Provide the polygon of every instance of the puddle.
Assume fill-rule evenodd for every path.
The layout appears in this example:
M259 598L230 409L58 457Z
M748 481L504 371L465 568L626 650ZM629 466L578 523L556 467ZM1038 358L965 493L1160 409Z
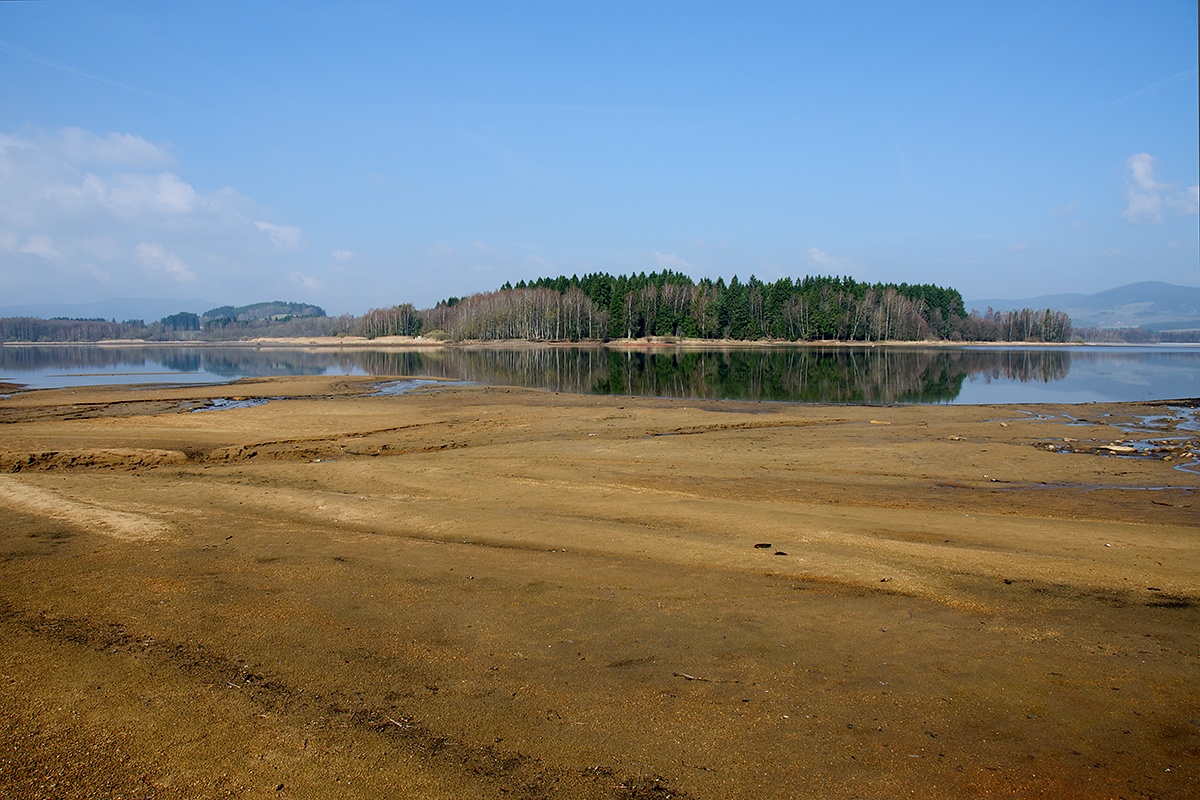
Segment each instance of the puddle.
M1171 414L1164 414L1139 417L1141 425L1133 426L1120 426L1125 430L1139 433L1142 429L1187 431L1200 433L1200 409L1181 407L1167 407Z
M1171 461L1182 459L1181 463L1173 465L1176 470L1200 475L1200 439L1190 434L1200 432L1200 411L1196 408L1170 406L1166 414L1140 416L1135 423L1118 424L1114 426L1129 437L1107 442L1100 441L1044 440L1034 445L1054 452L1079 453L1118 457Z
M191 409L194 412L215 411L254 407L264 405L273 400L282 399L280 398L213 398L203 406Z
M376 384L376 390L372 396L394 396L403 394L426 386L465 385L463 381L446 381L427 379L407 379Z
M1190 494L1197 491L1197 487L1191 486L1169 485L1157 485L1153 486L1139 485L1110 485L1074 483L1032 483L1030 484L1013 484L989 487L996 491L1028 491L1062 489L1071 489L1086 492L1105 490L1128 491L1146 491L1155 492L1178 491Z
M371 396L392 396L402 394L428 386L463 385L467 382L424 379L408 379L381 383L375 386L375 391ZM201 406L189 408L193 412L216 411L255 407L277 400L288 399L284 397L271 397L269 398L214 398L203 402Z

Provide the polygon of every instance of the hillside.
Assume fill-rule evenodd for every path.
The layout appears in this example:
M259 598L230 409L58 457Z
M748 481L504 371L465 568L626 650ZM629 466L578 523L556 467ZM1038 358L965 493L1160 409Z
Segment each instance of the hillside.
M200 316L206 322L224 319L239 322L252 322L266 320L278 320L295 317L323 317L327 315L321 307L309 304L280 301L270 301L237 307L223 306L206 311Z
M982 313L989 307L997 311L1007 311L1022 308L1049 308L1067 313L1076 328L1121 328L1142 327L1153 331L1200 329L1200 287L1181 286L1155 281L1144 281L1130 284L1090 295L1082 294L1055 294L1023 299L984 299L967 301L968 308Z

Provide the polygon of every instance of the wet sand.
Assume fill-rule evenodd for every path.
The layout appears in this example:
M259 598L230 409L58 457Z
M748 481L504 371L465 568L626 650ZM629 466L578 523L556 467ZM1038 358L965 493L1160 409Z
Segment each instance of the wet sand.
M367 396L379 378L250 379L227 387L99 388L18 393L0 402L0 797L595 798L1194 797L1200 794L1200 474L1177 469L1200 439L1163 406L846 407L593 397L475 386L425 386L399 396ZM251 407L192 412L208 398L286 398ZM1151 458L1125 457L1129 440L1165 440ZM1164 429L1137 435L1121 425L1165 414Z

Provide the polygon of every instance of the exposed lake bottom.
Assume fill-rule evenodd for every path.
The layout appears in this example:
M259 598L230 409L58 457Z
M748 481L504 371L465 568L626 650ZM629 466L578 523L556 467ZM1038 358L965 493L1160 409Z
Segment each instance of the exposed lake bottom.
M17 393L0 403L0 667L0 782L18 796L36 796L49 781L122 795L272 795L336 798L404 797L659 798L1083 796L1195 797L1200 636L1200 543L1195 535L1197 478L1162 458L1099 451L1099 445L1191 435L1187 406L1100 404L1003 407L776 403L647 399L487 385L439 385L380 397L378 376L250 379L233 386L68 389ZM202 415L187 409L220 398L271 401ZM1098 446L1097 452L1047 450L1069 439Z

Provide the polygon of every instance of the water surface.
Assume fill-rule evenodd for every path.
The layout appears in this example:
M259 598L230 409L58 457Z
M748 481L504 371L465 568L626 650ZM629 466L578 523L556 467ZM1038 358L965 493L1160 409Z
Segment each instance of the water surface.
M1139 401L1200 397L1200 347L1174 346L1126 347L843 347L724 348L711 350L564 348L442 348L423 350L326 349L219 347L4 346L0 348L0 381L40 388L104 384L219 383L246 377L297 375L367 375L445 378L490 384L524 386L563 392L684 398L839 403L1005 403Z

